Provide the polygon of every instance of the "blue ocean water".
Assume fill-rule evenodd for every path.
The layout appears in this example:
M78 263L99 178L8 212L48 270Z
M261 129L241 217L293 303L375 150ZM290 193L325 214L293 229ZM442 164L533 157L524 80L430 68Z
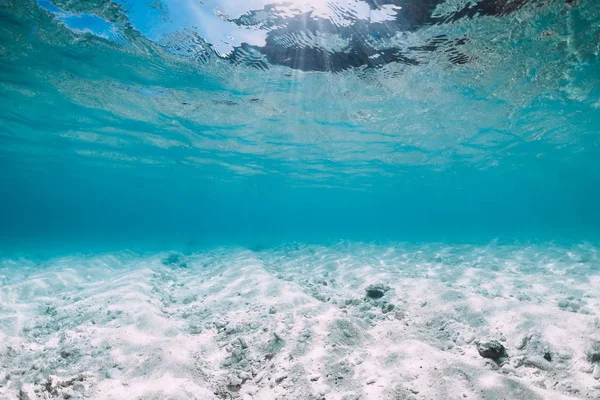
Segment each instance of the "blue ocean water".
M74 399L297 400L599 399L600 391L600 0L0 0L0 400Z
M289 3L204 1L95 1L3 0L0 4L0 158L1 172L0 229L5 249L26 243L92 245L113 243L118 247L149 244L225 243L263 246L282 241L363 240L452 241L527 240L596 240L600 224L600 152L598 131L600 126L600 4L595 1L382 1L294 1Z

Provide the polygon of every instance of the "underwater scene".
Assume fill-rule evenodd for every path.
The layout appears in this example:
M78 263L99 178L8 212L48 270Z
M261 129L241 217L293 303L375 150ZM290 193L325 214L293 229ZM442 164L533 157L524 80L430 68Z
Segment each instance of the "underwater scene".
M600 0L0 0L0 399L405 400L600 399Z

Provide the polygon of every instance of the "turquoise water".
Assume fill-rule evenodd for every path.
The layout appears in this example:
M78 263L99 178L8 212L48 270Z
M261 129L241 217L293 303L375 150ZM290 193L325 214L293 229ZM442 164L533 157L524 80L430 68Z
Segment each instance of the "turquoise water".
M600 399L600 14L599 0L58 0L0 0L0 399L347 400L397 400Z
M240 4L161 1L151 4L140 1L3 1L0 5L0 91L1 235L12 245L25 242L148 243L240 243L257 246L284 240L320 241L333 239L486 241L496 238L532 240L594 240L600 225L600 154L598 130L600 125L599 44L600 5L596 1L442 2L391 4L300 2L274 6L262 1Z

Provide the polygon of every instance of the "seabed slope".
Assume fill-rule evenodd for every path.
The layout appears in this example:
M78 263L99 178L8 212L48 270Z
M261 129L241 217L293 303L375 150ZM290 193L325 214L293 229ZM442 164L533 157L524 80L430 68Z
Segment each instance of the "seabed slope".
M588 243L567 248L553 245L467 246L388 244L341 243L332 246L288 245L272 249L221 248L197 252L148 254L120 253L63 257L39 263L22 258L5 259L0 266L0 398L13 399L89 398L96 399L550 399L600 399L600 251ZM507 358L500 361L481 357L476 342L495 339L505 347Z

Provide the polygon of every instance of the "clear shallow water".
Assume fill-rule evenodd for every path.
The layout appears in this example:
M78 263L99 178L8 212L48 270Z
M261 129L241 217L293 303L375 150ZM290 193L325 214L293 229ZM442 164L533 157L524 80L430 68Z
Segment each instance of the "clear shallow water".
M600 123L599 46L600 7L596 1L484 1L478 2L446 1L383 3L378 7L366 1L271 4L264 2L181 2L3 1L0 5L0 96L1 231L8 248L25 243L85 243L89 247L105 244L192 243L262 245L288 240L317 241L333 239L438 241L541 240L596 240L598 231L600 182L598 129Z
M92 398L97 399L436 399L597 399L600 393L600 251L597 245L600 225L600 2L592 0L298 1L291 2L194 0L124 1L0 0L0 399ZM505 349L501 357L488 358L479 345L494 340Z

